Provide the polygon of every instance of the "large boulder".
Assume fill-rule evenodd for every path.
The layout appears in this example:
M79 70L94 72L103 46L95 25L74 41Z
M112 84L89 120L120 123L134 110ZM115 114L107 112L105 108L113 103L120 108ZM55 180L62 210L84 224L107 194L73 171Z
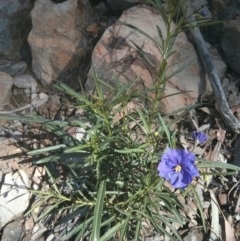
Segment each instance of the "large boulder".
M31 0L0 0L0 58L15 59L19 59L23 57L24 52L26 52L27 46L27 37L31 28L31 22L30 13L32 6Z
M28 38L29 43L32 51L32 69L42 83L47 84L58 77L61 74L69 70L76 68L87 52L88 43L83 31L85 25L92 20L92 8L87 0L70 0L59 3L55 3L49 0L36 0L33 10L31 12L33 26Z
M134 44L138 45L142 50L146 52L148 57L152 62L155 68L158 68L163 58L157 47L150 39L128 27L118 22L107 29L93 51L92 58L92 64L99 78L114 85L116 79L124 83L138 79L142 81L136 88L140 88L144 85L150 88L153 86L153 79L156 79L154 68L146 65L136 48ZM211 88L207 81L197 54L192 44L189 42L185 33L180 33L177 37L173 48L174 54L168 60L168 75L185 65L188 65L181 72L169 79L166 84L165 96L173 95L162 100L162 111L169 112L176 110L187 105L194 104L206 88L206 92L211 92ZM119 20L126 23L133 25L146 33L154 39L160 41L156 25L160 27L164 40L166 36L166 28L163 20L159 12L152 8L145 5L139 5L124 11ZM216 50L211 48L210 51L213 51L216 65L222 78L226 68L225 64L221 60ZM94 89L94 82L90 73L85 87L86 91L90 91ZM176 92L181 94L174 95ZM172 23L172 28L175 26Z

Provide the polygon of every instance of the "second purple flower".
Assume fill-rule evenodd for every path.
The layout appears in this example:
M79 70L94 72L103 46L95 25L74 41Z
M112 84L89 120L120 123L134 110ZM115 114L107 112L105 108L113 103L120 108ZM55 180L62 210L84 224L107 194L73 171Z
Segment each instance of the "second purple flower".
M199 132L195 131L193 133L193 137L195 141L201 144L207 141L208 140L208 136L203 132Z

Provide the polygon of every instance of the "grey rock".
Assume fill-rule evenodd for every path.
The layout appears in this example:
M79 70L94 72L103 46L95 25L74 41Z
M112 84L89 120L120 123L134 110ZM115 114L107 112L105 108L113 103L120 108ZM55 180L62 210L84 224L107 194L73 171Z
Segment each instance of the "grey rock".
M31 26L30 12L32 8L32 0L0 0L0 56L5 57L9 59L16 59L14 58L20 59L22 48L26 42L27 37L30 30Z
M25 75L20 75L15 77L14 80L14 86L18 87L19 88L31 88L33 84L36 88L37 87L37 83L35 79L30 75L28 74L23 74Z
M11 91L13 83L13 79L10 75L6 74L8 73L0 72L0 106L4 106L8 104L10 100L11 95Z
M21 235L23 232L23 228L21 224L21 222L17 221L13 221L15 222L10 223L4 228L3 233L1 240L4 241L13 241L20 240Z
M10 75L11 76L15 76L23 74L27 68L27 63L23 61L20 61L16 63L9 62L3 65L0 65L0 71L3 72L4 72Z
M36 225L35 226L32 233L33 234L30 240L31 241L36 241L43 240L40 238L42 238L44 234L47 230L47 228L45 227L41 227L43 226L38 224Z

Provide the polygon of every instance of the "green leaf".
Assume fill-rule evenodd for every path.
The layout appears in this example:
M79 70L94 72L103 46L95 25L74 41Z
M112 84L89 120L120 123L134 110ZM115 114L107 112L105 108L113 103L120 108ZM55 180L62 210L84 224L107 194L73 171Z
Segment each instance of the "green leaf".
M98 99L101 103L103 102L104 98L102 87L99 83L97 75L94 68L92 68L92 74L95 85L96 91L97 91Z
M128 24L118 20L118 22L119 22L128 27L138 32L148 38L157 46L160 51L161 49L161 44L145 32L138 28L130 24Z
M60 191L57 186L56 183L56 181L47 167L48 166L44 166L45 169L49 177L49 179L56 192L60 195L61 195Z
M142 221L140 220L138 220L136 227L135 233L133 241L139 241L140 234L140 230Z
M107 241L114 236L117 232L118 231L124 226L125 220L123 220L108 230L99 240L100 241Z
M153 215L149 212L149 217L150 215L149 219L154 227L157 231L158 232L161 234L162 233L166 235L166 236L170 238L171 241L173 240L172 235L168 233L164 227L163 227L162 223L163 221L164 223L163 218L160 214L159 216ZM167 225L169 228L171 224L166 222L164 222L168 224Z
M147 52L144 51L142 47L139 46L131 40L132 44L136 47L139 53L145 60L154 70L155 68L155 66L154 65L148 56Z
M114 152L122 154L127 154L140 153L144 153L145 151L145 150L137 148L135 148L133 149L119 150L115 149Z
M165 122L165 121L159 113L158 115L159 119L162 125L164 131L167 137L168 141L169 144L171 148L174 148L173 143L173 141L168 128Z
M63 237L63 240L69 240L73 235L77 233L83 229L84 230L87 225L91 222L92 222L93 218L94 217L90 217L90 218L86 220L79 225L73 229L67 234ZM82 238L83 234L84 233L80 233L81 236L78 238Z
M144 116L144 115L141 110L137 109L138 115L139 113L140 119L141 119L144 126L144 128L143 128L138 124L144 132L146 135L150 133L150 127L148 123L148 122Z
M82 102L86 104L87 105L91 106L92 104L92 102L91 102L84 96L78 93L71 88L64 84L65 83L59 82L59 85L53 85L58 89L59 89L64 92L68 94L72 97L73 97Z
M197 159L201 161L197 163L197 166L200 168L222 168L238 171L240 171L240 167L230 164L221 162L211 162L204 160L206 159L201 159L199 158Z
M123 227L121 231L121 235L120 236L119 241L123 241L126 235L128 226L129 225L129 221L131 216L131 214L130 212L127 216L127 217L124 222Z
M106 188L106 180L102 180L100 183L98 190L98 193L96 203L94 210L93 228L91 239L91 241L99 241L100 233L100 229L102 217L104 201Z
M167 80L178 74L180 72L186 68L195 61L193 60L192 60L188 62L173 72L168 76L166 77L166 81ZM170 67L169 65L168 68Z
M105 221L101 223L100 227L103 227L109 224L115 220L116 220L116 215L114 215Z
M36 155L51 151L53 151L63 148L67 147L66 146L65 144L60 144L58 145L52 146L36 150L30 151L27 153L30 155Z
M63 201L59 201L55 203L53 203L55 204L49 207L51 208L46 209L48 210L44 212L41 216L36 219L36 223L37 222L50 213L52 213L54 209L57 209L59 205L65 201L66 200L61 200Z
M37 161L36 160L36 164L40 164L52 162L57 161L60 159L73 158L79 158L88 156L84 153L62 153L64 154L60 154L48 156Z

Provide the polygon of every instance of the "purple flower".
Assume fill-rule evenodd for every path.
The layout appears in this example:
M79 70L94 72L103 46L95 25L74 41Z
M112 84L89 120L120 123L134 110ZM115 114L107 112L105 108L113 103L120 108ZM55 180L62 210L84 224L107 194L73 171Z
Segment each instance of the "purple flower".
M194 130L193 135L194 140L201 144L202 143L206 142L208 140L208 136L203 132L199 132L195 131Z
M187 187L192 181L194 177L199 176L199 172L195 164L195 155L186 150L180 149L179 150L173 149L168 148L164 154L162 156L161 161L158 166L159 176L164 178L169 182L171 183L173 187L183 189Z

